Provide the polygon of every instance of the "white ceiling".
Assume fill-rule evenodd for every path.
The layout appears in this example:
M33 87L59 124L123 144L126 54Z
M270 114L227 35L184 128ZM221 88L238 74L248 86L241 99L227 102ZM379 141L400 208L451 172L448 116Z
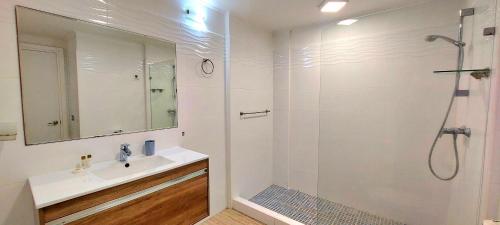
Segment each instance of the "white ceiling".
M374 13L380 11L412 5L421 2L430 0L350 0L344 9L337 13L333 13L329 14L321 13L318 6L323 0L210 0L212 5L220 9L228 11L240 18L262 28L269 30L278 30L330 21L334 21Z

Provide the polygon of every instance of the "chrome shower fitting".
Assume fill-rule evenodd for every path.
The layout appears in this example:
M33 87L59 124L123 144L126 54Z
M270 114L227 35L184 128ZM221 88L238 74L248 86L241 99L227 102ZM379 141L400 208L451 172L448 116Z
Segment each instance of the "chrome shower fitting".
M444 135L442 134L447 134L458 135L462 134L469 138L471 137L471 129L464 126L463 126L459 128L443 128L441 131L440 136Z
M441 39L453 44L454 45L458 47L464 47L466 44L464 42L455 40L451 38L441 35L429 35L424 39L428 42L433 42L438 39Z
M460 10L459 28L458 36L457 40L445 36L439 35L430 35L425 38L425 41L432 42L438 39L441 39L454 45L459 48L458 49L457 66L455 72L456 72L454 89L449 102L445 116L442 122L437 134L434 139L428 155L428 166L431 172L434 176L440 180L445 181L449 181L455 178L458 174L460 166L458 149L457 142L457 138L460 133L468 137L472 134L470 129L465 127L455 128L445 128L452 106L453 106L457 91L459 90L461 73L463 69L464 57L464 48L465 44L463 41L463 31L464 19L465 17L474 15L474 8L467 8ZM447 177L441 176L437 174L433 167L432 163L432 159L435 148L437 143L439 139L443 134L452 134L453 138L453 150L455 161L455 168L453 174ZM479 74L476 76L480 77Z
M475 14L475 9L473 8L466 8L461 10L460 11L460 17L471 16Z

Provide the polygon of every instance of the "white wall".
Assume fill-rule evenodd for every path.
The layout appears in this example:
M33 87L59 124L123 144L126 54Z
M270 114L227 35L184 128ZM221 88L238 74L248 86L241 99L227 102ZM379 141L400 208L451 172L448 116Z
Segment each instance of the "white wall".
M318 171L319 112L320 76L321 29L317 26L295 28L291 31L280 31L274 33L274 52L275 56L274 73L274 99L276 108L274 130L275 139L274 156L274 183L278 185L301 191L313 195L317 195Z
M453 77L433 75L431 71L443 68L454 68L456 64L456 48L444 42L427 43L423 40L426 35L435 33L455 37L457 28L457 12L465 6L456 1L436 1L424 5L368 17L349 27L329 26L323 31L322 64L320 152L319 195L338 202L411 224L475 224L479 200L487 105L489 81L476 81L465 75L462 79L462 88L471 90L471 97L459 99L447 126L456 127L466 125L474 130L471 139L458 138L461 167L459 176L451 182L440 181L431 176L427 167L427 156L429 148L442 120L453 86ZM470 36L474 33L479 38L482 26L473 27L472 18L468 18L465 27L467 47L467 59L474 58L475 63L466 63L466 68L484 67L482 56L472 51L484 52L488 42L472 41ZM439 142L432 162L439 173L444 175L452 173L454 166L452 140L445 135Z
M481 205L481 215L480 219L496 219L500 218L500 212L498 207L500 202L500 167L498 163L500 159L500 118L498 115L498 108L500 101L500 82L498 69L500 64L500 35L487 38L490 42L494 43L494 48L491 48L491 44L484 45L485 41L476 44L482 44L481 48L476 49L479 51L472 51L478 56L482 56L480 61L473 60L477 63L475 66L491 66L494 71L490 80L490 97L487 99L481 98L481 103L489 104L488 120L486 133L485 144L484 164L482 181L483 183ZM497 26L500 22L500 18L497 13L500 12L500 5L497 5L495 10L494 6L497 2L493 0L483 0L477 1L467 0L467 3L476 7L480 7L482 14L478 21L480 25L477 29L488 26ZM485 56L491 60L485 60ZM489 9L486 13L483 10Z
M130 143L135 154L139 153L145 139L156 139L159 148L181 145L210 155L210 182L211 214L217 213L226 207L224 114L224 14L207 8L206 25L208 32L197 31L187 24L188 19L183 12L184 4L190 2L173 0L140 2L131 0L85 1L43 0L39 1L23 0L5 0L0 2L0 48L2 52L0 59L0 94L1 98L0 121L12 121L17 122L19 136L16 141L0 142L0 224L33 225L35 220L32 199L26 183L28 177L73 167L78 161L80 154L92 153L95 161L114 160L120 144L125 142ZM111 26L125 29L177 42L178 46L179 121L180 128L158 131L40 145L27 147L23 144L22 121L14 9L15 4L22 5L63 15L88 20L99 20ZM216 66L213 78L201 78L199 68L201 57L211 58ZM186 136L181 138L180 131L186 131Z
M334 23L320 27L312 26L294 29L290 32L276 32L274 36L275 58L284 59L290 57L289 73L285 62L275 62L275 104L280 109L275 115L275 156L288 157L289 161L274 161L275 183L325 198L377 214L412 224L472 224L476 222L480 196L483 163L485 128L489 95L489 80L477 81L463 75L461 89L471 89L471 97L459 99L450 119L449 126L467 125L473 129L472 139L459 139L461 174L452 182L437 181L429 172L427 166L427 153L441 121L453 88L453 77L433 75L432 70L456 67L456 48L444 42L427 43L423 40L427 34L442 34L452 37L456 36L458 18L457 13L461 8L476 6L476 16L466 19L467 58L465 68L485 67L491 64L492 44L491 38L483 38L481 30L488 25L493 26L493 1L487 0L470 3L450 1L433 1L425 4L360 18L360 21L349 27L338 26ZM433 162L439 173L450 174L454 166L452 145L450 137L443 137L438 145ZM287 179L282 179L287 172Z
M318 27L312 26L313 27L299 28L292 30L290 38L291 64L290 89L290 119L289 123L290 131L290 188L298 190L313 195L317 195L318 173L318 146L320 121L319 114L320 74L321 31Z
M240 111L246 112L267 110L273 110L273 55L272 36L271 32L260 30L234 17L230 17L231 44L230 77L230 94L231 142L231 182L232 196L248 198L253 196L273 183L273 111L266 116L253 117L244 119L239 116Z
M145 52L143 44L123 39L113 38L91 33L77 32L76 37L77 46L78 90L80 133L81 137L89 137L106 134L111 134L120 130L127 132L147 130L146 109L145 70L144 72ZM139 79L134 79L136 74Z
M457 13L461 6L449 2L430 4L367 17L348 27L330 25L323 30L321 77L321 103L320 112L321 126L318 194L322 197L363 210L410 224L447 224L450 191L452 183L439 181L430 174L427 167L427 155L429 148L443 118L453 86L453 77L433 75L431 71L443 68L455 68L456 50L454 46L442 42L428 43L423 40L427 34L442 34L453 37L456 30ZM433 162L440 174L449 174L453 165L452 156L452 146L449 137L444 137L438 145Z
M489 151L485 141L486 139L490 138L488 133L492 130L487 129L488 115L490 104L490 97L496 96L496 90L491 89L494 79L486 79L478 80L466 74L462 77L461 88L470 90L472 95L468 98L460 98L457 103L455 124L458 126L464 124L471 128L472 132L471 138L462 142L459 148L463 149L461 153L462 172L459 178L454 183L451 191L448 224L465 224L465 220L469 224L476 222L481 223L477 210L481 204L481 196L482 186L488 184L485 178L489 174L483 171L486 165L485 158ZM468 45L465 49L465 68L495 68L493 58L494 52L495 36L483 36L483 29L487 27L494 27L496 22L495 18L497 2L493 0L485 0L471 1L467 0L465 3L466 7L475 7L475 16L466 18L464 28L466 32L465 41Z
M500 64L500 53L499 48L500 38L497 34L495 44L494 63L493 67L496 72L492 78L492 82L490 103L490 108L488 120L488 138L486 139L488 148L487 147L488 152L485 158L487 167L485 167L485 186L483 189L483 214L484 218L500 220L500 210L499 206L500 200L500 164L498 163L500 160L500 116L498 116L500 103L500 82L498 69ZM500 21L497 16L497 25Z
M274 69L273 73L274 79L273 83L274 95L273 103L274 105L274 129L273 133L274 137L273 156L273 183L283 187L289 187L290 176L289 155L289 125L290 103L290 32L288 31L273 32L274 60Z

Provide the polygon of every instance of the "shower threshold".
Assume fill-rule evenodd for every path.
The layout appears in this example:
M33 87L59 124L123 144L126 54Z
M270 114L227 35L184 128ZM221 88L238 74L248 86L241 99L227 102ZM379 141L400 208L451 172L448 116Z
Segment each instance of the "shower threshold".
M285 188L280 186L272 185L248 200L275 212L307 225L405 225L396 221L378 216L337 203L320 198L295 190Z

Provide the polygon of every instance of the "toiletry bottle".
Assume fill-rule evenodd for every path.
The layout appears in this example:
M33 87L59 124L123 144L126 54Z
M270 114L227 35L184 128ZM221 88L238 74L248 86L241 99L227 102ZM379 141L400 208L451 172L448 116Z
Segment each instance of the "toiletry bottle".
M86 156L84 155L82 156L81 157L81 162L80 160L81 168L84 169L86 168Z
M86 167L84 168L90 168L91 167L91 163L92 155L90 154L89 153L86 157Z
M78 164L77 163L73 172L75 174L80 173L84 171L85 167L86 156L81 156L81 159L79 163Z

